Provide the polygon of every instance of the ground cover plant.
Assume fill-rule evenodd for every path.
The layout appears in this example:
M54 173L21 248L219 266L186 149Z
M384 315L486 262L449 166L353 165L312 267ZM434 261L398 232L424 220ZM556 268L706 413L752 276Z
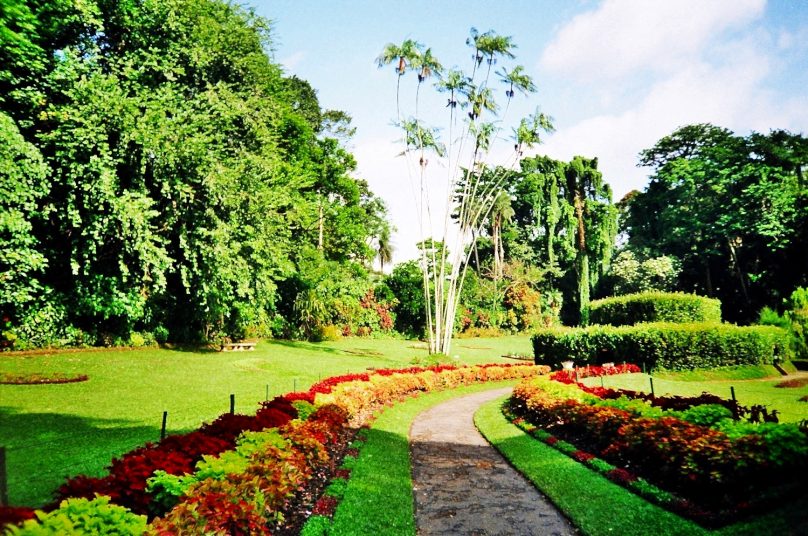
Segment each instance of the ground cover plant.
M669 372L652 375L637 373L599 378L584 378L580 381L588 386L597 387L603 385L608 388L631 390L650 394L650 378L653 377L655 393L662 396L673 396L696 397L706 392L723 399L731 398L731 387L734 388L736 398L741 405L749 407L757 405L766 407L769 411L777 410L779 422L798 422L808 417L808 409L805 403L798 400L808 394L808 386L796 387L787 389L775 387L785 379L781 376L760 379L742 380L738 376L758 375L761 371L757 369L736 368L726 370L700 371L694 381L692 372ZM702 379L706 374L710 379Z
M761 534L800 534L806 525L805 513L808 509L808 497L798 498L776 508L771 512L717 529L711 530L649 502L568 455L526 433L506 419L502 411L503 398L484 405L475 416L475 423L483 435L528 479L563 511L584 535L603 536L618 534L631 536L658 535L700 535L755 536Z
M111 459L147 442L159 440L162 411L168 411L167 431L169 435L189 431L229 409L229 394L235 394L236 413L254 411L260 403L281 393L307 389L321 378L375 368L401 368L415 361L428 362L426 345L417 341L399 339L345 338L339 341L318 343L275 341L260 342L255 351L226 353L191 350L146 349L131 351L100 351L39 354L18 356L11 354L0 357L0 371L12 374L44 373L87 374L90 381L60 385L0 385L0 444L7 447L10 503L37 507L51 500L51 493L68 476L79 474L101 476ZM448 359L456 363L514 362L497 356L510 352L528 353L530 349L529 339L523 335L491 339L462 340L455 343L455 354Z
M808 466L808 436L795 424L750 423L738 418L738 405L732 401L721 404L714 396L655 398L648 403L640 399L624 396L619 391L577 384L564 373L554 373L556 380L542 378L518 384L508 406L509 413L518 419L526 421L547 443L556 444L581 462L588 462L594 457L602 458L612 465L604 471L607 476L633 488L662 505L706 524L720 524L760 509L799 491L799 476ZM648 483L638 481L638 477L644 478Z
M341 450L348 420L358 425L381 406L419 392L446 389L487 381L498 381L536 375L542 368L529 365L488 364L462 367L446 365L400 369L380 369L370 373L349 374L319 381L309 391L291 393L267 403L255 416L226 414L190 434L169 437L155 445L145 445L112 462L109 476L101 478L81 476L71 479L59 491L62 497L90 497L101 494L139 514L160 515L150 530L156 534L201 530L219 530L233 525L249 533L263 533L277 525L273 533L284 533L286 515L294 497L307 488L308 483L331 459L330 455ZM306 420L293 420L303 399L315 403L320 408L309 412ZM34 531L36 522L28 521L25 526Z

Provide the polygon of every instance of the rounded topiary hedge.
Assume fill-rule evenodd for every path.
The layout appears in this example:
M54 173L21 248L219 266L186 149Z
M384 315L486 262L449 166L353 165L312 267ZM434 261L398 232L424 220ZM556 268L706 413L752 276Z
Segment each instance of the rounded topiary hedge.
M645 322L672 322L677 323L700 322L721 322L721 305L719 300L691 294L681 293L646 292L642 293L618 296L592 301L590 305L589 320L591 324L611 325L615 326L630 325Z
M725 366L770 364L777 358L786 358L787 345L787 333L783 329L770 326L740 327L732 324L710 323L648 323L632 326L609 326L597 325L584 328L554 328L539 330L532 338L536 363L558 367L562 361L573 360L577 366L590 364L597 365L607 362L622 362L643 363L650 368L661 368L669 370L689 370Z

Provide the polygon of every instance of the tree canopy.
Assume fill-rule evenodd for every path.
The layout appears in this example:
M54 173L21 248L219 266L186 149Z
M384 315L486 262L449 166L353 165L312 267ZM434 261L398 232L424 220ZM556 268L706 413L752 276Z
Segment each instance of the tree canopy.
M648 256L670 255L682 262L681 289L720 298L724 306L724 318L735 321L751 321L764 305L776 307L797 287L808 284L808 191L803 176L808 160L808 138L780 130L743 137L715 125L699 124L680 128L640 154L640 164L652 168L651 180L646 190L628 196L623 230L628 234L628 247Z
M271 22L240 6L217 0L160 0L24 2L4 0L0 26L0 96L0 190L0 232L3 236L0 258L0 310L11 317L21 335L32 336L45 310L51 311L52 337L67 336L52 326L69 325L96 337L124 337L136 329L168 328L176 339L194 340L266 329L278 308L279 286L299 272L299 257L306 244L322 251L323 262L368 263L376 256L370 244L387 230L385 206L364 183L352 177L355 161L328 129L350 134L350 116L321 110L314 90L306 81L286 76L270 58L272 37Z

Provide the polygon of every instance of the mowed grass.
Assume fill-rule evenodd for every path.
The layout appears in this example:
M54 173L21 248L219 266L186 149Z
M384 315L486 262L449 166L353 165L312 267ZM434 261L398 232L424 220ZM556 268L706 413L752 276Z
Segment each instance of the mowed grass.
M585 535L598 536L623 535L627 536L710 535L730 536L771 534L786 535L806 534L808 519L805 513L808 506L808 497L804 496L782 505L767 514L729 525L717 530L710 530L650 503L553 448L529 436L506 420L501 411L504 398L483 405L475 415L475 424L488 441L500 451L509 461L518 470L554 503Z
M770 410L777 409L781 422L797 422L808 418L808 403L799 399L808 396L808 385L795 388L779 388L774 386L790 377L781 376L763 379L737 379L745 373L740 369L697 373L665 373L659 376L653 374L654 391L656 395L670 395L697 396L705 391L727 399L731 398L731 386L735 389L736 398L741 405L748 406L760 404L765 406ZM604 387L619 388L650 392L650 375L638 373L603 377ZM587 378L581 381L590 386L601 386L601 378ZM702 379L706 376L713 379Z
M366 442L362 447L358 458L348 465L352 470L345 494L333 518L328 534L334 536L351 536L359 534L379 534L412 535L416 533L412 492L413 488L409 442L409 431L416 416L429 408L456 397L515 384L515 380L474 385L422 395L386 409L366 433Z
M80 474L101 476L112 458L146 442L159 440L162 412L168 410L167 433L189 431L229 410L230 394L235 394L235 412L254 412L267 395L267 385L270 397L295 390L304 390L321 378L374 368L409 366L414 358L425 359L428 351L422 342L397 339L346 338L335 342L317 343L270 341L259 343L254 352L235 352L161 350L153 349L67 352L33 355L0 354L0 372L86 374L90 378L87 382L52 385L0 385L0 445L6 448L10 503L16 505L39 506L49 501L53 491L69 476ZM499 356L508 353L528 353L531 347L528 336L454 340L452 354L456 363L515 362Z

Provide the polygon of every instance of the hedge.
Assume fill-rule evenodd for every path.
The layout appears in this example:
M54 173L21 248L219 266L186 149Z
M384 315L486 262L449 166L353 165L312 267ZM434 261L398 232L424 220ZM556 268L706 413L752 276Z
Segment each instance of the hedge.
M679 293L647 292L613 297L592 301L590 305L590 323L595 324L619 326L624 325L632 325L643 322L671 322L676 323L699 322L721 322L721 305L719 300L691 294Z
M787 359L787 333L783 329L771 326L759 326L741 327L731 324L711 323L649 323L633 326L592 326L585 328L551 328L538 331L532 336L535 363L558 367L562 361L572 360L577 365L629 362L644 363L647 367L671 370L689 370L737 365L750 365L771 364L776 358Z

